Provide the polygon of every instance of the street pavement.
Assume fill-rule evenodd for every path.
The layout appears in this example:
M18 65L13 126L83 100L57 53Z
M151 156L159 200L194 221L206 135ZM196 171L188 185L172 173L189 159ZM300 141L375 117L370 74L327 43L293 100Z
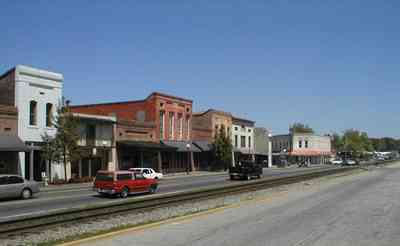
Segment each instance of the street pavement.
M232 207L201 216L179 220L141 230L134 230L81 244L85 246L117 246L132 245L139 246L172 245L187 246L192 245L241 246L245 245L252 246L290 246L313 245L323 246L352 245L374 246L379 245L400 245L400 162L394 165L375 169L374 171L330 180L316 185L297 184L297 189L289 187L287 191L280 191L273 193L269 199L247 202L238 207Z
M0 222L14 219L23 216L37 214L41 214L62 209L97 204L103 204L111 202L119 198L107 198L99 196L90 189L92 188L84 185L81 189L77 185L74 189L64 188L58 189L54 188L48 189L44 192L40 193L38 197L28 200L12 200L0 201ZM160 181L159 189L159 193L165 193L181 191L197 188L218 185L222 185L231 182L226 173L218 174L171 178ZM304 168L264 169L264 178L276 177L295 174L299 172L322 169L331 168L330 166L315 166L317 167ZM138 196L132 196L127 199L134 199ZM235 182L242 182L240 181L232 181Z

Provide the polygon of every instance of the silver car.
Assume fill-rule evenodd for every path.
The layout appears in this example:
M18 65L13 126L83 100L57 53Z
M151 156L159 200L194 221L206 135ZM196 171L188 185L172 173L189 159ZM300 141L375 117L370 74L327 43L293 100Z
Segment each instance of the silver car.
M0 199L9 198L17 198L19 197L24 199L28 199L32 197L32 196L40 191L38 182L33 181L29 181L18 175L6 174L0 174Z

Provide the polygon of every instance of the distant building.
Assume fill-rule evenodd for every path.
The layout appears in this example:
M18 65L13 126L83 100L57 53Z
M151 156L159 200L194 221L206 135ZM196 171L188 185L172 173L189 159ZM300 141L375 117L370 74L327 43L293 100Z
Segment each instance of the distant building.
M20 173L26 178L33 180L42 180L42 173L49 169L46 163L41 157L42 135L47 134L54 137L56 130L52 125L52 119L57 112L57 108L60 106L62 98L63 78L62 74L21 65L18 65L0 76L0 104L18 108L18 137L30 147L29 155L22 151L19 155ZM54 171L63 177L63 168L59 165L54 164L52 167Z
M286 156L289 163L296 163L305 162L311 164L325 164L329 161L329 157L332 155L331 148L331 136L323 136L317 135L313 133L289 133L291 134L272 136L272 150L274 155L277 156L279 155Z
M216 136L219 132L222 129L229 138L231 138L232 126L232 115L229 113L214 109L210 109L204 112L193 113L193 123L192 127L193 137L193 142L201 151L199 160L200 162L200 169L206 170L209 169L209 166L212 161L212 144Z
M234 157L234 161L236 162L244 160L254 160L255 156L254 133L255 122L250 120L245 119L236 117L232 117L232 143L235 154Z
M198 168L198 154L200 151L192 142L192 100L155 92L143 100L71 106L71 110L76 113L94 115L115 116L117 120L116 138L117 154L117 169L127 169L135 167L151 167L159 171L168 172L180 172L188 170L194 170Z
M269 142L270 140L268 134L269 136L269 131L265 128L260 127L256 127L255 126L254 131L255 157L255 159L256 163L260 163L267 164L269 151Z

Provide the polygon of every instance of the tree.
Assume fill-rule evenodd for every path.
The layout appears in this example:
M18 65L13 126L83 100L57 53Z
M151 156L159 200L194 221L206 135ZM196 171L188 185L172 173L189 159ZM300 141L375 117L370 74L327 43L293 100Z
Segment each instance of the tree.
M294 133L314 133L314 130L306 124L300 123L295 123L289 127L289 132Z
M225 128L222 126L216 134L213 141L212 146L214 156L215 160L215 164L214 168L217 169L223 169L221 168L227 169L227 168L230 164L232 160L232 146L231 142L230 137L226 135Z
M353 129L349 129L344 132L343 138L344 146L343 150L347 152L351 152L354 157L362 157L365 152L370 152L374 150L374 147L368 136L366 132L360 132L357 130Z
M77 118L73 116L73 115L69 108L69 104L62 103L64 104L58 109L57 114L53 122L53 126L56 130L56 134L54 138L47 136L46 135L42 137L45 142L44 154L44 158L49 161L53 160L59 163L62 163L64 167L64 178L67 182L67 169L66 164L80 159L82 157L82 153L79 147L78 142L80 138L78 128L79 122Z
M342 138L339 134L335 133L332 136L332 146L335 151L336 149L336 152L342 152L344 148L344 144L343 137Z

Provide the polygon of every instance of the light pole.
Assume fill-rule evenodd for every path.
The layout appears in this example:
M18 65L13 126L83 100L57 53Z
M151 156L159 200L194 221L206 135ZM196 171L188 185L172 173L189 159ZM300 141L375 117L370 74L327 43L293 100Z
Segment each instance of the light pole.
M186 145L186 147L188 154L188 160L186 166L186 172L188 176L189 174L189 162L191 161L191 157L190 150L191 146L188 142Z
M271 168L272 166L272 135L270 131L268 134L268 168Z

